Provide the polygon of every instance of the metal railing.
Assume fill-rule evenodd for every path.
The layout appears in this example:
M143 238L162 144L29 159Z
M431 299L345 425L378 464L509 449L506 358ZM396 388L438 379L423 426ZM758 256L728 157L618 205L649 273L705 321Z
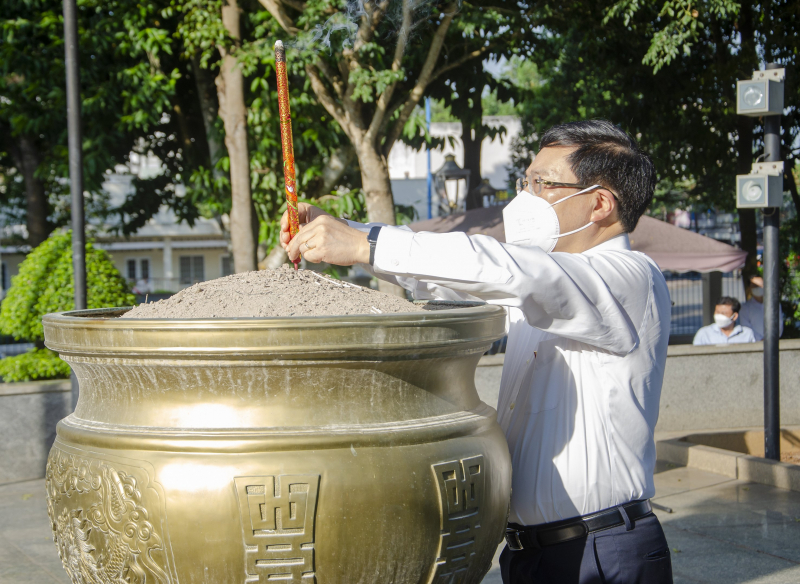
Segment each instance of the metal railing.
M0 358L15 356L26 352L34 348L35 344L25 341L17 341L12 337L0 336Z
M696 272L678 273L664 272L672 302L670 329L670 335L692 335L703 326L703 288L702 275ZM722 296L730 296L744 302L744 288L740 269L733 272L723 273L722 282Z

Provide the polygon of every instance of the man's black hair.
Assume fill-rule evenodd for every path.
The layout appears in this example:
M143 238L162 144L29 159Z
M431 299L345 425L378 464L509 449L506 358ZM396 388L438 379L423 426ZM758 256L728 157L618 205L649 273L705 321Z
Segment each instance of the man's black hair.
M545 132L541 139L540 148L561 146L577 148L568 158L571 169L580 183L588 185L599 184L617 194L619 219L625 232L633 232L639 219L651 202L656 184L656 172L651 158L641 150L634 139L607 120L587 120L556 125Z
M730 297L725 296L720 298L716 305L717 306L722 305L731 307L733 313L739 313L741 308L741 303L737 299Z

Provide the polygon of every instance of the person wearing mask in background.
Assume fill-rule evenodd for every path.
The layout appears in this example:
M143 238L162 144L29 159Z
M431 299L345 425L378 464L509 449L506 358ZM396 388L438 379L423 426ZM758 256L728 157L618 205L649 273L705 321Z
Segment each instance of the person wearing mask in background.
M337 219L310 205L298 204L301 230L291 239L286 214L281 223L281 242L292 260L302 253L308 261L347 265L360 263L378 277L401 285L418 298L479 299L508 308L511 322L500 390L497 419L507 436L513 465L511 503L506 547L499 560L504 584L669 584L673 581L669 546L648 499L655 494L654 477L656 454L654 438L669 337L671 306L667 284L658 266L645 255L631 250L628 236L652 199L656 178L654 164L629 135L605 120L590 120L555 126L542 135L541 147L511 203L503 210L506 244L488 236L459 233L415 233L407 228L375 224L366 225Z
M743 326L749 327L753 331L756 341L762 341L764 337L764 308L763 304L764 288L763 278L759 276L755 276L750 279L750 288L751 298L742 305L739 318L739 322ZM782 335L784 326L782 309L779 304L779 336Z
M737 323L741 306L739 301L730 297L721 297L716 306L714 317L715 323L701 328L696 334L693 341L693 345L711 345L755 342L756 339L753 332L750 328Z

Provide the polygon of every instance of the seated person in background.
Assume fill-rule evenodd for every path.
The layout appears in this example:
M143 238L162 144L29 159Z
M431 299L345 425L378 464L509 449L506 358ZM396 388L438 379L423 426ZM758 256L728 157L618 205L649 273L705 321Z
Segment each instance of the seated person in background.
M762 341L764 337L764 308L763 304L764 288L763 277L755 276L750 279L750 288L751 298L741 306L739 323L743 326L749 327L753 331L756 341ZM779 305L779 336L782 335L784 326L782 309Z
M693 341L693 345L711 345L737 343L750 343L756 341L753 331L748 327L737 324L741 305L739 301L730 297L721 297L716 306L714 317L715 323L701 328L696 334Z

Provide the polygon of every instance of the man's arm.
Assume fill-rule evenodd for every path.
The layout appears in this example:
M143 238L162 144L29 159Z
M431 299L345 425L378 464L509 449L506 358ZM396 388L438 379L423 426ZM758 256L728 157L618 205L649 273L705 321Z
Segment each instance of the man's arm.
M396 228L384 228L378 238L374 266L374 272L414 278L425 285L441 286L497 304L519 308L530 325L555 334L602 348L616 354L626 354L638 344L638 333L652 289L649 269L644 262L626 260L622 254L604 254L595 258L581 254L558 253L548 254L536 247L503 244L488 236L468 236L463 233L416 233Z
M416 278L409 276L404 277L385 272L377 271L368 263L360 264L368 273L378 278L399 286L409 291L415 300L427 300L431 299L463 301L468 300L480 300L475 297L465 293L461 293L448 287L435 284L422 282ZM375 226L388 227L382 223L371 223L365 224L348 220L347 225L360 231L366 235ZM393 228L415 233L407 226L398 226Z

